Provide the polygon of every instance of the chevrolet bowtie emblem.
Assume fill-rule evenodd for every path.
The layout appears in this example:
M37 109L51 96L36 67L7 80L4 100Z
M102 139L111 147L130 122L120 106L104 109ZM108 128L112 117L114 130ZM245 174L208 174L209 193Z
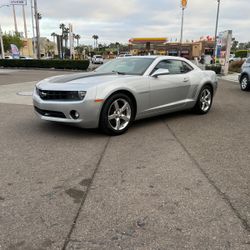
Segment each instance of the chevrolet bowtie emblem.
M46 97L47 95L47 93L45 92L41 92L41 96Z

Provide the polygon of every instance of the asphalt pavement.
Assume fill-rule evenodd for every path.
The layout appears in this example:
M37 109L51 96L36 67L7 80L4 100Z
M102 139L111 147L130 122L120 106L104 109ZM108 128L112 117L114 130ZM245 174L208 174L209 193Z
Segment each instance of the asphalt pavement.
M50 249L162 249L250 249L250 243L250 125L250 93L241 91L237 82L220 80L217 94L211 111L206 116L197 116L188 111L142 120L135 123L126 134L118 137L111 137L104 135L97 130L86 130L59 124L42 122L34 114L30 95L36 81L45 77L69 72L25 70L6 71L0 70L0 208L0 249L37 249L41 250Z

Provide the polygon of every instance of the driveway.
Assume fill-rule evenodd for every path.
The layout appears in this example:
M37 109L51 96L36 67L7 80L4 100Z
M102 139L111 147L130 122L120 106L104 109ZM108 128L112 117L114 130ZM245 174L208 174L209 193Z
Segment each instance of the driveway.
M126 134L118 137L109 137L96 130L85 130L59 124L41 122L34 114L30 95L36 81L45 76L68 73L63 72L23 70L0 73L0 190L0 249L148 249L249 249L250 243L250 173L249 169L250 155L249 144L250 138L249 93L241 91L237 83L220 80L219 87L212 109L208 115L198 116L188 112L182 112L149 119L136 122Z

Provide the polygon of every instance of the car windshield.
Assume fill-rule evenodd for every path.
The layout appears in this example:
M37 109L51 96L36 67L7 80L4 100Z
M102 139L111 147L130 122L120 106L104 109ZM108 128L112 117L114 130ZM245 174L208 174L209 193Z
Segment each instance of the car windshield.
M111 61L105 64L97 69L96 72L101 73L110 73L114 72L119 74L130 75L143 75L144 73L154 60L154 58L142 58L129 57L125 58L119 58Z
M102 58L102 56L96 56L96 58Z

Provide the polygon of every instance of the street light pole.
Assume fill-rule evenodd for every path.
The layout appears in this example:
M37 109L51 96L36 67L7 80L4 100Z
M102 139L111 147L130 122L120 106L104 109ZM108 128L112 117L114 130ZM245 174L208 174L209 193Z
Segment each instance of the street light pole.
M36 47L37 55L37 59L40 59L41 56L40 51L40 32L39 21L39 17L37 5L37 0L34 0L34 5L35 15L36 31L36 43L37 47L36 45L37 49Z
M179 56L181 56L182 45L183 39L183 33L184 19L184 12L185 8L183 6L182 9L182 13L181 28L180 43Z
M1 25L0 26L0 37L1 51L2 59L5 59L4 47L3 40L3 35ZM6 5L1 5L0 8L5 7L9 7L11 6L4 4Z
M181 56L182 45L183 39L183 34L184 18L184 11L187 6L187 2L189 1L185 0L181 0L182 17L181 22L181 30L180 41L179 56Z
M222 0L217 0L218 3L217 10L216 24L215 31L215 40L214 53L214 57L216 57L216 53L217 41L218 25L219 19L220 5L220 1Z

